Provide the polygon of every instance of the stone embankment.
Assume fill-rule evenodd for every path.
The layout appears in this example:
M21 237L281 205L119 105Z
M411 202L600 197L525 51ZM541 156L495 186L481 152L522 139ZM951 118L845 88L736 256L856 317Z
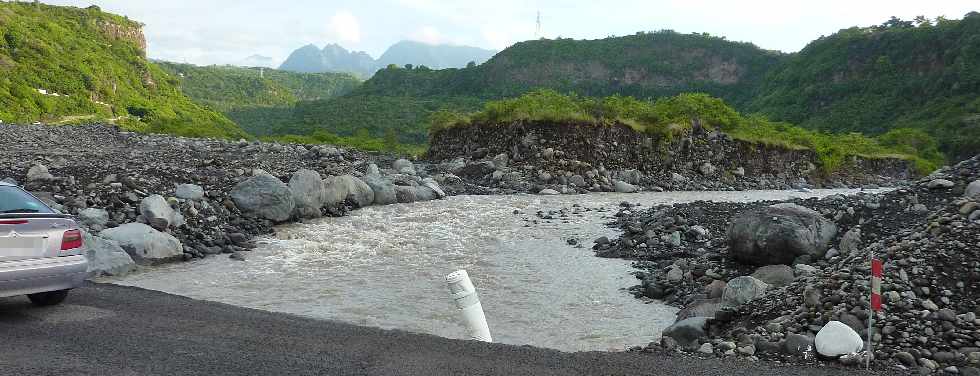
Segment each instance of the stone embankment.
M503 125L475 125L436 131L432 136L428 158L440 164L440 169L460 177L465 192L477 194L520 192L550 194L606 191L629 192L640 190L724 190L857 187L867 185L892 186L913 177L908 161L897 159L874 159L852 158L830 175L820 170L817 155L810 151L736 140L726 134L697 127L687 135L669 140L639 133L624 125L610 126L581 126L547 123L519 123Z
M21 185L58 210L75 216L86 231L85 237L93 275L118 275L127 273L137 266L225 254L242 261L253 246L252 236L270 233L275 224L324 216L338 216L358 207L429 200L446 197L439 184L429 173L429 166L382 154L373 154L335 147L183 138L122 132L112 126L28 126L0 124L0 179Z
M646 351L682 351L703 356L742 357L808 362L833 361L851 365L863 364L869 355L863 351L869 322L873 317L874 365L909 369L923 374L934 373L980 375L980 252L980 155L951 167L944 168L908 187L878 194L839 195L791 202L726 203L700 202L642 209L628 205L619 212L616 225L625 232L618 240L598 239L594 246L598 256L637 259L639 285L631 289L638 298L660 300L683 308L660 344L652 344ZM884 262L882 292L884 305L880 314L870 311L870 253Z

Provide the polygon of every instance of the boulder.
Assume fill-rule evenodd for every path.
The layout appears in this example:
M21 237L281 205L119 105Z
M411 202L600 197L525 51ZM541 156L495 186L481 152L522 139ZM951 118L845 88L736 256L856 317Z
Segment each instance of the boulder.
M100 233L101 237L118 243L133 259L136 263L144 265L176 260L182 256L183 248L179 240L169 234L158 231L151 227L141 223L130 223L104 230Z
M819 331L814 339L815 347L818 353L827 357L838 357L842 355L858 352L863 349L864 343L859 334L847 325L839 321L830 321Z
M630 184L623 181L617 180L613 182L616 192L623 193L634 193L639 190L635 185Z
M305 169L301 169L293 173L289 181L288 186L294 202L294 210L299 217L306 218L315 218L321 215L320 208L324 206L324 199L327 193L320 174L315 171Z
M90 276L95 277L106 275L109 276L121 276L130 272L135 269L136 265L131 256L120 246L118 242L91 235L91 234L85 231L83 243L85 248L85 253L88 260L88 272Z
M378 205L386 205L398 203L394 184L390 180L386 179L379 175L365 175L361 180L370 187L374 194L374 200L373 204Z
M587 186L586 182L583 176L579 175L574 175L569 179L569 183L581 188Z
M36 164L28 169L27 176L27 181L46 181L54 179L53 175L49 173L48 168L42 164Z
M723 293L722 299L727 305L736 306L740 305L764 295L769 285L760 280L750 276L743 276L734 278L728 282Z
M861 231L859 227L854 227L845 233L841 238L839 246L841 253L845 255L848 255L861 249Z
M204 189L200 186L193 184L181 184L176 186L175 192L175 196L181 199L198 201L204 198L205 193Z
M370 186L362 180L350 175L342 175L331 180L333 184L329 187L325 187L328 191L326 197L331 198L335 195L341 193L345 194L343 201L349 199L360 207L365 207L373 204L375 199L374 192ZM330 191L332 188L334 191Z
M926 184L929 189L947 189L955 187L955 183L949 180L945 179L933 179Z
M735 218L728 230L728 242L735 260L745 264L758 265L791 264L799 256L808 255L815 259L821 259L827 251L828 243L837 235L837 226L817 212L795 204L778 204L743 212Z
M265 173L253 176L246 180L239 183L231 190L230 195L235 204L245 214L278 222L282 222L288 220L294 212L295 206L293 195L289 187L277 178Z
M779 287L787 285L791 283L795 280L795 276L794 269L787 265L769 265L758 268L751 276L774 287Z
M703 175L707 176L712 175L716 171L716 167L712 165L712 164L708 162L705 162L699 166L699 171Z
M675 323L663 331L663 336L673 339L678 345L688 349L695 349L699 347L699 339L706 336L706 331L707 317L690 317Z
M392 163L392 168L397 172L402 174L413 175L413 176L417 174L414 164L410 161L406 159L399 159Z
M324 207L334 207L344 203L349 193L347 185L341 177L333 176L329 176L322 180L323 190L323 194L322 198Z
M966 188L964 194L965 197L976 197L980 198L980 180L976 180L969 184Z
M427 178L422 180L422 185L430 189L436 194L437 198L445 198L447 195L441 188L439 184L435 180L431 178Z
M106 225L109 221L109 214L106 210L97 208L87 208L80 211L77 216L78 221L84 226L94 231L98 232L105 228Z
M544 195L557 195L561 194L557 191L553 189L544 189L538 192L540 193L537 194Z
M179 225L176 217L176 213L164 197L160 195L152 195L141 200L139 208L140 212L147 224L160 231L166 231L171 225L175 226Z
M424 186L411 187L415 190L414 194L415 194L416 201L428 201L435 200L440 197L435 191L428 187L423 185Z
M398 203L410 203L418 201L417 192L416 187L408 186L394 186L395 190L396 198Z

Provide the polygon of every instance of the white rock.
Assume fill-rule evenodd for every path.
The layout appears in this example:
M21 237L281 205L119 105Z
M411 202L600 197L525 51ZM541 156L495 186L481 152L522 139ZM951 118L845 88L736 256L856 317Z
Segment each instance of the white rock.
M818 332L814 340L817 352L824 356L831 357L837 357L843 355L861 351L864 347L864 343L859 334L842 322L836 321L830 321Z
M946 189L954 187L955 183L949 180L943 179L934 179L927 184L927 187L931 189Z
M41 164L36 164L30 168L27 173L27 181L43 181L52 180L53 178L52 174L50 174L48 168Z
M561 194L557 191L553 189L544 189L538 192L541 195L557 195Z
M178 225L178 219L175 212L165 198L160 195L152 195L143 199L140 204L140 213L148 224L154 228L161 231L166 231L169 227Z
M765 291L768 289L769 285L762 281L753 277L747 276L735 277L727 283L723 295L722 300L727 304L737 306L757 298L765 295Z
M100 233L101 237L118 242L121 247L139 264L151 264L174 260L182 256L183 249L179 240L169 234L160 232L147 225L139 223L130 223L104 230Z

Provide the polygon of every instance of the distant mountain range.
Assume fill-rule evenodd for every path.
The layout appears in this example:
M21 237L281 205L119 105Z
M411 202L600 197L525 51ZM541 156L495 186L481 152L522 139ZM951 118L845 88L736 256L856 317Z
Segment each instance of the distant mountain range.
M399 66L410 65L417 66L425 66L433 69L458 68L464 67L469 63L481 64L495 55L495 51L466 46L446 45L436 45L412 41L401 41L391 46L376 60L366 53L358 51L350 51L336 44L330 44L321 49L314 45L307 45L296 50L283 62L279 69L296 72L307 73L342 72L351 73L363 77L370 77L378 70L393 64Z

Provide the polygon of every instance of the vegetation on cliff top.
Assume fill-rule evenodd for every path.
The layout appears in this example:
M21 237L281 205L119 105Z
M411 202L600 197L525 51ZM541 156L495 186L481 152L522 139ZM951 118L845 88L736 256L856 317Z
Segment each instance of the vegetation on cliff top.
M759 115L744 116L721 100L702 93L688 93L647 102L624 96L597 98L566 95L550 90L536 90L517 98L486 102L482 111L467 114L449 111L439 111L429 116L430 130L436 132L453 127L475 125L505 125L530 121L602 126L627 125L636 131L667 139L690 131L693 123L699 123L707 129L718 129L737 139L796 149L807 149L815 152L823 169L829 173L841 166L850 155L871 158L895 157L912 160L919 172L925 173L934 169L944 161L935 141L921 130L901 128L873 138L856 133L836 134L804 129L787 123L773 122Z
M129 130L203 137L242 137L247 135L226 117L191 101L178 90L176 81L144 56L141 25L122 17L101 12L97 7L81 8L53 6L36 3L0 2L0 120L7 122L30 122L67 123L101 121L114 122Z

